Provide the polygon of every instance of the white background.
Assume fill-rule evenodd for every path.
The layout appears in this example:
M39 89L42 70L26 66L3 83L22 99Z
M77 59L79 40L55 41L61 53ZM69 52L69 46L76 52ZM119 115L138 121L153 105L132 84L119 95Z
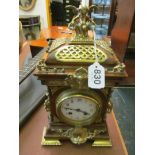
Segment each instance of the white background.
M136 155L155 155L155 16L155 4L154 0L136 0L136 11L135 15L136 19L136 51L135 49L136 57L136 103L135 101L136 109L135 113L136 115ZM0 80L1 84L0 91L1 98L0 103L0 152L1 155L18 155L19 149L19 126L18 128L19 120L19 105L18 78L18 65L19 53L18 48L19 44L18 39L18 13L19 15L18 1L1 1L0 10L0 18L1 22L0 27L0 53L1 57L0 64Z

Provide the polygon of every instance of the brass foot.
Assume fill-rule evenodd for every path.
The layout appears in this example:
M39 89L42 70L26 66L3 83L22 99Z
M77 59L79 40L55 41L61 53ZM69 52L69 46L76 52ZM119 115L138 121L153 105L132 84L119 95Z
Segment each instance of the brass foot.
M112 145L111 140L109 139L105 140L104 138L104 140L100 139L96 140L95 140L92 145L92 146L97 147L111 147Z
M46 127L44 127L42 139L41 144L42 145L46 146L51 145L55 146L62 145L61 143L58 139L52 138L45 138L46 131Z

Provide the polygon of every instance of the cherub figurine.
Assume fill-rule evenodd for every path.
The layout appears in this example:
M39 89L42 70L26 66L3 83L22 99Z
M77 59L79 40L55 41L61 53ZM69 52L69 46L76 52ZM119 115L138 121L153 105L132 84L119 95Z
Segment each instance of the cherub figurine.
M88 13L89 13L98 7L94 5L93 5L88 8L87 6L84 6L77 8L74 6L70 5L65 8L72 9L74 14L76 14L75 18L74 16L73 18L71 22L72 23L69 23L68 27L70 28L68 29L75 30L76 32L76 36L79 37L88 37L88 30L92 30L92 26L96 24L95 23L88 15Z

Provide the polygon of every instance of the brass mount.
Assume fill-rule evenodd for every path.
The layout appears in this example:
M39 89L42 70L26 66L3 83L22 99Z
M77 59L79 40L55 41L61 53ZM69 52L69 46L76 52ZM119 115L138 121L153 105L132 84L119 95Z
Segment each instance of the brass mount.
M85 6L81 6L78 8L77 8L74 6L70 5L65 8L72 9L72 11L76 14L75 17L74 16L71 22L70 22L68 26L71 30L75 30L76 34L76 38L87 38L88 36L88 31L91 30L92 30L92 28L95 24L95 22L88 16L88 12L89 13L98 7L94 5L93 5L89 7Z

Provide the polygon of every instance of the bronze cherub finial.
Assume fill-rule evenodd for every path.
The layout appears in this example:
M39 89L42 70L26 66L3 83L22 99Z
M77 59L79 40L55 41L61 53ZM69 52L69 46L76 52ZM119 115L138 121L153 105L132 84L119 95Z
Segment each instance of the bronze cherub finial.
M76 14L75 17L74 16L71 22L70 22L68 26L70 28L68 29L75 30L76 34L76 37L81 37L83 38L88 37L88 30L92 30L92 26L96 24L95 23L88 15L88 12L89 14L92 10L93 12L93 9L97 9L97 6L93 5L89 7L85 6L81 6L78 8L77 8L74 6L70 5L65 8L72 9L74 14Z

